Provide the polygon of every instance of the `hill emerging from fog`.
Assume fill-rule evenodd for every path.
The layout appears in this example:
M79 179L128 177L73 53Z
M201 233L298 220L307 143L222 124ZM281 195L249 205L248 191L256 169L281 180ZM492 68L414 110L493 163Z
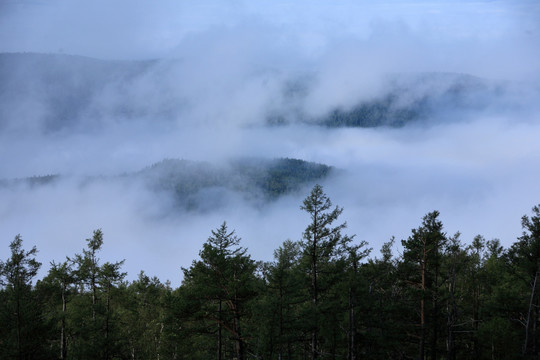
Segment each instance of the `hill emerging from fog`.
M329 166L296 159L237 159L221 165L216 165L206 162L201 162L173 159L167 159L148 167L133 175L143 180L146 185L155 191L164 192L174 197L175 201L179 206L192 210L206 210L224 205L232 194L236 194L255 204L259 204L276 199L280 196L299 191L325 178L333 170Z
M182 82L182 60L108 61L78 56L53 54L9 53L0 56L0 129L28 129L52 132L69 130L91 131L100 128L106 120L128 123L141 120L155 125L184 119L190 108L189 96L179 87ZM270 125L279 125L297 122L333 127L369 127L386 126L399 127L411 122L424 121L436 114L443 114L447 117L462 111L481 110L494 105L505 87L480 78L462 74L441 73L392 74L381 80L384 90L364 100L359 99L355 105L334 107L322 114L310 115L306 108L306 98L310 93L314 75L300 81L285 81L282 87L277 108L269 105L267 119L252 119Z
M331 173L333 168L329 166L301 160L285 158L279 159L267 159L252 158L248 159L238 159L222 164L214 164L207 162L172 159L167 159L147 167L140 171L117 176L85 177L80 180L80 186L88 186L101 182L142 183L144 187L159 196L169 198L175 207L195 211L206 211L226 205L233 197L242 199L256 206L272 201L284 195L300 191L318 182L322 181ZM0 180L0 186L4 187L15 186L28 186L33 188L51 185L62 186L62 180L68 176L58 175L47 175L18 179Z
M391 74L381 77L378 84L371 95L363 94L363 99L348 105L336 105L320 115L308 115L300 110L284 112L277 111L269 118L268 123L275 125L282 125L297 121L308 124L332 127L355 127L368 128L384 126L389 127L401 127L410 123L421 122L452 121L468 113L495 109L500 108L509 100L505 98L506 92L511 89L511 84L500 81L491 81L470 75L464 74L437 72L423 72L425 73ZM304 79L300 81L288 83L287 95L299 104L310 92L310 80ZM297 105L292 108L299 109L302 107Z
M490 106L496 92L501 91L499 86L494 87L489 85L487 81L480 78L464 74L442 73L423 73L413 75L397 75L391 78L388 93L378 98L360 103L349 109L334 108L327 116L320 119L321 123L331 127L370 127L383 126L400 127L414 121L426 121L436 114L446 118L464 111L480 111Z

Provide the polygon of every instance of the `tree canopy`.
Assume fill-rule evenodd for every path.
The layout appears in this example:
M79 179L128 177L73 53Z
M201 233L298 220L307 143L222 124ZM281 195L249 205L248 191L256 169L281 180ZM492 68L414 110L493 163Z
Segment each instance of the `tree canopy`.
M275 251L273 261L263 262L252 259L239 236L224 222L211 232L191 266L182 269L183 281L176 289L141 271L136 280L127 281L122 261L102 261L99 254L108 241L101 228L94 231L81 252L51 263L45 277L36 280L40 266L36 246L26 250L20 234L9 244L10 256L0 262L0 356L4 359L268 359L515 359L536 359L540 356L539 338L540 206L533 206L532 214L521 217L523 232L508 249L497 239L486 240L481 234L464 241L460 233L447 235L439 211L428 212L395 252L396 241L393 237L381 247L381 257L371 257L367 241L345 234L346 223L338 221L344 209L333 204L320 185L315 185L299 207L306 217L305 230L294 239L285 240Z

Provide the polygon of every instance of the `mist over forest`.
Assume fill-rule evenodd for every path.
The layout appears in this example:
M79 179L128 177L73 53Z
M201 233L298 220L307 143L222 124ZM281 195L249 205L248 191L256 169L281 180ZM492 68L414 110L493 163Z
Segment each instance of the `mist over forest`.
M427 212L438 210L448 233L460 231L466 244L479 234L508 246L521 234L520 217L540 202L540 19L540 6L534 1L479 1L475 3L411 1L354 2L262 1L201 1L194 4L167 0L153 7L142 1L51 1L46 4L21 0L0 3L0 235L6 245L0 248L0 259L8 258L8 243L19 233L28 245L37 245L39 260L45 264L79 252L94 229L102 229L105 243L103 259L126 258L124 268L132 279L143 268L149 274L179 284L182 276L180 267L189 265L214 228L226 221L255 259L268 260L283 241L300 239L309 220L299 207L314 184L320 183L334 203L345 208L341 218L348 223L346 232L368 242L376 257L382 244L393 236L405 240Z

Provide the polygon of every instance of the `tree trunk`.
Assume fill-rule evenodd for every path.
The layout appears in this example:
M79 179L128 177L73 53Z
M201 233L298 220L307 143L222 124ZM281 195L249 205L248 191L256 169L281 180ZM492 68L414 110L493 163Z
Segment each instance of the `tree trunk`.
M91 279L92 303L92 319L95 325L96 315L96 307L97 295L96 274L96 265L95 252L96 251L92 250L91 263L92 263L91 274Z
M448 311L448 360L455 360L456 358L455 348L454 329L454 325L457 319L457 308L454 291L455 291L455 272L452 273L452 278L450 286L450 305Z
M105 354L104 358L105 360L109 360L109 350L110 346L109 341L109 336L110 308L110 296L111 284L107 284L107 292L106 309L105 330Z
M236 286L235 285L234 296L234 322L236 342L236 346L237 360L244 360L244 345L241 330L240 319L241 321L240 303L238 295ZM234 277L235 283L237 280L237 275L235 270Z
M158 337L156 340L156 356L157 360L160 360L161 356L161 341L164 328L164 323L160 323L159 339Z
M278 360L282 360L283 356L283 291L282 286L283 286L280 282L279 295L279 342L278 347L279 345L278 356Z
M432 329L431 350L431 358L435 360L437 359L438 332L439 322L439 311L438 294L439 296L438 287L438 274L439 270L438 265L438 249L436 249L436 259L437 263L435 265L435 276L431 295L432 299L432 314L431 325Z
M354 305L354 301L353 290L351 286L349 289L349 338L348 355L347 360L356 360L355 347L355 326Z
M533 338L532 345L532 352L534 355L534 359L538 359L537 344L537 340L538 340L536 335L537 325L537 314L538 314L537 310L538 306L538 302L536 300L536 303L533 308L533 323L532 340Z
M476 282L474 293L473 317L473 328L474 330L473 347L474 358L479 358L480 350L479 352L478 335L479 313L479 295L480 291L479 286ZM475 278L475 282L477 281Z
M311 337L311 360L315 360L317 358L318 336L318 294L317 271L317 238L314 236L312 248L312 253L311 257L312 263L311 265L312 269L312 296L313 326ZM318 228L316 222L314 228ZM314 215L317 216L317 214Z
M218 337L217 356L217 360L222 360L222 323L221 325L222 318L221 320L222 312L222 302L220 299L218 302Z
M64 360L67 356L66 337L65 332L65 328L66 306L66 285L65 280L62 284L62 308L61 329L60 344L61 348L60 359Z
M16 316L17 338L17 354L19 360L23 359L21 339L21 318L20 309L21 311L20 299L21 295L20 294L20 288L19 281L17 278L16 283L15 295L16 299Z
M235 294L234 307L234 322L235 340L236 344L235 345L237 360L244 360L244 350L243 341L241 333L240 320L240 314L238 300Z
M419 354L419 359L422 360L424 359L425 347L425 300L426 278L426 268L427 250L424 245L422 264L421 262L421 305L420 309L421 323L421 328Z
M536 285L538 274L538 269L535 274L531 290L531 293L529 305L526 322L525 327L525 338L524 343L522 349L522 355L524 358L527 353L527 350L529 338L529 333L530 323L531 313L533 305L533 301L535 292Z

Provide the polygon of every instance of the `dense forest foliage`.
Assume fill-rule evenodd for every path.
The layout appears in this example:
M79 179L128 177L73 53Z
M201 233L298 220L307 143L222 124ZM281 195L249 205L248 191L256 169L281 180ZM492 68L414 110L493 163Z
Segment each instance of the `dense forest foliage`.
M531 216L526 215L521 218L523 234L506 250L497 239L487 240L478 235L466 246L459 233L447 235L437 211L429 212L402 242L402 253L393 254L394 238L383 245L380 258L372 257L367 243L345 234L346 224L338 221L343 209L333 205L321 186L315 185L300 207L310 218L299 241L286 240L274 253L274 261L256 262L241 245L241 239L225 222L212 231L191 266L183 269L183 281L177 289L141 271L137 280L127 282L122 262L101 262L99 254L105 243L103 231L95 230L82 251L50 264L45 278L35 279L40 267L35 246L28 250L19 234L9 245L12 254L0 263L0 358L5 359L398 359L537 359L540 351L538 327L540 298L538 277L540 270L540 207L533 207Z
M332 107L328 112L318 116L309 116L297 108L289 109L288 115L277 112L268 117L267 122L273 125L284 125L295 121L312 125L320 125L332 128L337 127L358 127L362 128L385 127L402 127L411 123L442 121L453 121L457 118L462 118L466 112L484 111L498 103L504 103L502 95L508 85L494 82L464 74L446 73L437 72L433 73L428 72L411 75L403 74L393 74L382 78L380 85L385 84L385 91L364 99L359 99L353 104ZM293 99L298 102L309 93L309 84L297 84L289 85L285 93L287 99Z
M223 191L231 191L241 194L247 199L270 200L291 192L298 191L307 184L311 184L324 178L331 173L332 167L325 165L297 159L284 158L274 159L250 158L239 158L218 166L207 162L201 162L173 159L166 159L149 167L134 175L143 179L148 186L155 190L172 193L180 205L192 209L202 208L207 192L211 192L214 199Z
M170 198L176 207L193 211L203 211L217 208L228 201L227 193L235 193L254 205L263 205L283 195L300 191L304 188L324 179L332 173L333 167L326 165L297 159L285 158L268 159L267 158L239 158L218 164L207 162L176 159L166 159L145 168L140 171L113 176L84 177L78 181L84 186L103 181L125 181L133 183L139 181L148 189L155 193L160 193ZM26 186L36 187L49 185L70 177L58 174L15 179L0 179L0 187Z
M385 126L400 127L412 121L425 119L429 113L428 108L428 99L416 100L414 104L410 104L406 107L399 107L395 106L396 98L390 95L382 99L363 103L347 111L340 109L335 109L325 118L321 122L325 125L331 127L370 127Z

